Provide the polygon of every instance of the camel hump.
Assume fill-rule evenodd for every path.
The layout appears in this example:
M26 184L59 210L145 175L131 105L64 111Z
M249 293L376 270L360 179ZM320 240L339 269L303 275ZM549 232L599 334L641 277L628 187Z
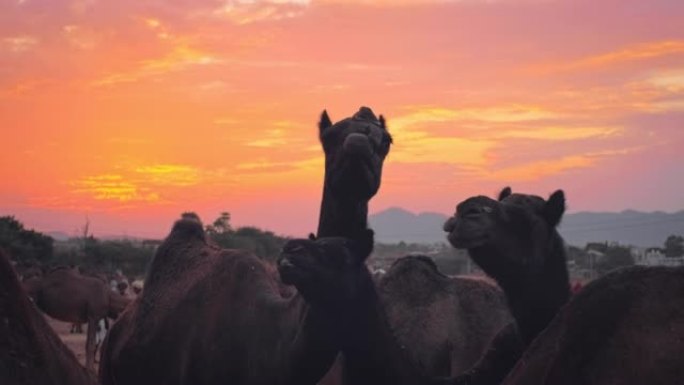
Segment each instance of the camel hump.
M362 106L357 113L353 116L355 119L359 119L376 121L378 120L376 116L373 112L371 108L364 106Z
M183 216L183 218L175 222L168 238L176 240L182 240L194 239L202 241L206 240L203 226L201 221L197 215L193 217L187 216Z
M412 254L400 258L394 261L391 268L397 268L401 267L405 269L417 269L422 266L430 269L434 272L443 275L439 270L436 264L433 259L428 256L420 254Z

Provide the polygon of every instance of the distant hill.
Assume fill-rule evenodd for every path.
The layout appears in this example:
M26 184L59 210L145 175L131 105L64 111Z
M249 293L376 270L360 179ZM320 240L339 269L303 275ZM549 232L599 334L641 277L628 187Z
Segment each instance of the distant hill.
M650 213L628 210L618 213L581 212L566 214L559 230L568 244L583 246L588 242L597 242L606 241L643 247L662 246L668 235L673 234L684 235L684 210L674 213L654 212ZM394 207L370 215L369 220L371 227L376 231L376 240L383 243L394 243L402 241L409 243L427 243L446 242L445 234L441 229L448 216L440 213L427 213L415 214L404 209Z

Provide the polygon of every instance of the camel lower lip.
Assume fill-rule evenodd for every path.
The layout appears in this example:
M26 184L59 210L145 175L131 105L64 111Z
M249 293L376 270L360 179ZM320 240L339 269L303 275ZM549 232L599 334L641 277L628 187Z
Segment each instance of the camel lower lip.
M477 247L485 244L486 239L486 235L468 237L458 236L452 233L448 238L449 242L451 243L453 247L461 249L465 249Z

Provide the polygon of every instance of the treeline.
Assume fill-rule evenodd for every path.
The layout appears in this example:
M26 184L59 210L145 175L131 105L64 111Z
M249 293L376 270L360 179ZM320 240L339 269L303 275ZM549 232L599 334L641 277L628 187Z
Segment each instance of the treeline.
M89 271L108 273L120 270L127 276L137 278L143 276L161 241L129 239L115 240L103 240L87 234L64 241L55 241L52 237L33 230L26 229L23 224L12 216L2 216L0 220L0 247L8 252L12 258L22 266L42 266L48 268L54 266L79 266ZM234 230L230 223L230 213L224 212L211 224L206 226L206 232L209 239L220 247L248 250L265 260L274 262L287 239L276 234L254 227L241 227Z
M4 216L0 218L0 246L14 258L18 260L33 260L39 262L49 262L52 258L54 254L54 242L53 238L36 231L25 229L22 223L17 220L12 216Z
M89 235L79 238L75 237L65 241L55 241L52 237L33 230L26 229L22 223L12 216L2 216L0 220L0 248L4 249L21 266L41 266L47 268L55 266L80 266L90 271L110 273L118 269L128 276L135 277L142 276L153 255L155 249L153 245L146 245L145 241L121 240L101 240Z
M0 220L0 248L4 249L18 262L25 264L35 264L47 267L59 265L78 265L90 270L110 273L118 269L129 277L142 277L161 241L157 240L102 240L86 234L64 241L56 241L49 236L26 228L12 216L2 216ZM455 249L446 243L424 244L400 242L396 244L376 244L368 265L376 269L388 269L397 258L411 254L422 254L433 258L442 272L449 275L477 273L477 268L469 259L466 251ZM288 238L254 227L232 228L230 213L224 211L212 222L204 227L209 239L220 247L247 250L267 261L274 262ZM633 265L635 261L630 246L605 243L588 243L584 248L568 246L568 261L572 271L586 270L597 276L619 267ZM669 258L684 255L684 237L672 235L667 238L661 251ZM190 212L182 215L196 215Z

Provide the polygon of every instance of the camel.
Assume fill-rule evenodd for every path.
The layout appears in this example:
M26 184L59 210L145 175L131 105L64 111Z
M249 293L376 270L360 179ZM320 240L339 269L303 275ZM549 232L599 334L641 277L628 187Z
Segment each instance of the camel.
M381 300L388 312L390 325L402 344L409 346L414 353L412 358L421 368L434 375L447 375L464 371L475 363L497 331L511 320L501 291L492 285L463 278L449 278L439 273L434 264L426 270L420 259L406 258L398 261L384 278L376 280ZM381 183L382 167L385 158L388 154L392 141L383 116L377 118L370 108L361 107L355 115L333 125L326 111L322 114L319 125L319 136L326 158L325 177L317 237L348 236L367 228L368 200L377 193ZM339 383L343 364L339 358L328 375L320 382L324 385ZM418 313L412 310L418 295L425 301L422 307L426 311ZM405 290L409 287L423 289L410 293ZM410 266L415 266L419 270L414 271Z
M79 364L74 354L65 346L27 296L9 262L9 258L0 250L0 321L0 377L0 383L10 385L56 384L63 385L95 385L96 381L89 371Z
M299 293L288 295L289 290L283 290L268 267L252 254L236 250L222 250L207 242L199 217L186 212L176 224L154 257L145 280L145 288L133 304L112 327L104 344L99 376L103 384L191 383L196 384L315 384L329 369L339 350L339 342L327 327L329 314L308 304ZM359 226L365 229L368 201L379 189L382 163L389 149L391 138L384 127L384 118L376 118L369 108L363 107L352 116L333 125L326 111L322 113L319 125L319 134L326 156L326 171L318 233L336 232L345 233ZM344 284L341 276L329 277L331 283Z
M102 319L107 317L116 318L131 301L117 293L111 292L108 285L101 280L97 278L80 274L77 268L60 267L52 270L41 278L33 277L23 283L28 293L34 300L38 308L51 317L61 321L77 324L86 323L88 327L86 341L86 369L94 370L95 355L97 350L96 333L98 328L97 323Z
M562 190L557 190L546 201L537 195L513 194L510 188L506 186L499 195L498 201L484 196L471 197L458 204L455 215L444 224L444 229L448 233L448 240L454 247L467 249L471 258L503 289L516 322L502 330L493 341L490 349L474 367L460 376L461 383L484 384L500 382L518 360L524 348L542 331L570 297L570 286L566 263L565 244L556 229L565 210L565 197Z
M406 346L411 359L421 372L434 376L448 376L462 373L473 366L486 350L493 337L505 326L512 321L503 292L496 285L483 280L467 277L449 277L440 273L433 260L426 256L416 255L401 258L395 261L386 274L376 281L377 291L392 330L401 345Z
M332 124L327 112L324 109L319 122L319 136L325 155L325 174L317 237L336 236L348 236L354 233L360 228L367 229L368 202L377 192L381 184L382 167L393 139L387 130L385 120L381 114L378 119L369 107L362 107L353 116Z
M649 384L660 385L681 383L684 376L682 361L684 350L684 268L652 267L635 266L617 270L589 283L575 295L531 345L503 383L507 385L555 385L584 384L589 385L610 384L633 385Z
M501 283L513 308L521 334L530 345L507 376L505 366L499 365L506 354L495 354L508 346L504 343L493 347L494 354L487 355L469 375L458 379L457 384L553 385L574 384L670 384L680 382L684 375L681 359L684 345L684 268L650 267L631 267L618 270L592 282L575 294L567 304L569 292L562 241L553 228L560 220L564 206L564 195L558 190L545 202L539 197L514 194L507 188L502 191L498 202L482 197L472 198L459 205L455 216L444 225L454 246L468 248L472 258ZM529 248L526 258L513 258L496 245L514 249L520 248L520 242L501 236L520 227L532 230L536 239L549 238L548 243ZM520 208L529 215L521 215Z
M346 237L318 237L312 236L308 239L294 239L287 242L278 260L279 271L284 282L294 285L306 300L314 307L325 309L329 329L339 342L344 356L345 374L344 382L357 385L424 384L448 384L450 380L429 379L418 370L406 352L406 347L399 344L389 325L371 274L364 263L373 246L373 230L361 228L357 233ZM332 281L331 277L344 277L343 285Z
M346 307L350 310L334 318L332 328L341 338L348 383L357 385L374 384L463 384L470 380L495 380L503 378L522 352L522 346L545 326L568 297L568 282L565 267L563 244L555 229L564 210L564 198L562 192L557 192L546 202L541 198L516 194L496 213L501 213L516 226L499 226L485 238L482 231L473 235L473 239L466 238L462 221L452 218L446 227L451 233L450 240L460 246L489 249L482 257L472 257L501 284L517 322L508 324L494 339L492 347L476 366L479 371L470 371L456 378L434 377L415 362L413 348L403 344L390 325L390 320L383 308L380 296L367 269L360 269L352 282L357 288L349 299ZM343 251L309 247L291 248L283 257L289 264L313 274L325 270L316 264L325 259L339 259ZM459 215L482 219L485 224L500 224L495 221L484 221L481 215L494 212L493 208L484 209L477 203L485 197L479 197L459 206ZM319 285L318 292L324 294L339 288L325 287L325 281L301 273L302 278L292 281L301 292L313 279ZM502 258L507 270L492 268L490 258L497 261ZM558 280L539 276L541 271L553 272ZM529 276L540 280L538 284L525 281ZM343 249L345 244L337 242L338 248ZM297 257L298 252L309 256ZM307 242L325 242L321 239ZM477 211L469 212L472 205ZM543 289L536 293L533 288ZM290 277L297 275L290 271ZM531 309L534 314L526 314Z
M433 375L447 375L464 371L475 363L497 331L512 320L500 289L483 282L475 282L466 278L448 278L441 274L434 265L421 263L422 259L406 258L398 261L383 278L376 280L381 300L388 313L390 325L402 344L409 346L414 353L412 358L422 369ZM377 118L370 108L361 107L355 115L333 125L326 111L322 114L319 125L321 142L326 158L325 177L317 237L346 236L367 228L368 201L380 188L383 162L389 151L392 139L383 116ZM338 383L342 364L339 359L327 377L320 383L325 384ZM415 312L413 308L419 295L425 312ZM409 287L418 289L413 292L406 292Z
M208 242L201 222L185 218L177 221L153 258L142 293L115 323L105 341L99 373L102 384L279 384L314 384L329 368L337 353L337 344L327 330L321 327L328 315L308 306L298 293L290 297L281 296L278 285L262 261L251 253L238 250L221 249Z

